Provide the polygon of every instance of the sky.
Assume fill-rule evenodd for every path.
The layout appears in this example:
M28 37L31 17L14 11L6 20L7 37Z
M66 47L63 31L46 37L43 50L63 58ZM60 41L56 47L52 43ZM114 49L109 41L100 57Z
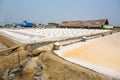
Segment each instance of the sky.
M0 24L13 23L20 23L25 20L33 22L39 24L39 23L43 23L45 24L51 22L55 22L59 23L63 21L69 21L84 20L88 20L105 19L103 18L108 19L110 25L120 25L120 0L0 0Z

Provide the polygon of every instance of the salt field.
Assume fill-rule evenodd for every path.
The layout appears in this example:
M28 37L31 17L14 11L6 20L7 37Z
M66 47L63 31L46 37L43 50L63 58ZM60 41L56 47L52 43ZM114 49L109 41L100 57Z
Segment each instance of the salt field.
M14 79L20 78L19 79L21 80L26 79L33 80L33 78L36 78L41 77L41 73L43 75L42 77L47 74L47 76L57 76L54 80L60 79L61 80L67 79L71 80L76 80L80 78L81 78L81 80L85 79L87 80L91 78L91 80L111 80L120 79L120 75L119 70L120 72L119 66L120 68L119 61L120 57L119 56L119 50L118 48L120 44L119 43L119 37L120 33L118 33L118 31L107 30L93 29L73 29L61 28L44 29L34 28L16 29L18 28L12 29L4 28L0 29L0 50L1 48L0 57L0 64L1 62L0 69L2 70L0 76L7 70L10 70L10 72L5 74L8 75L5 79L11 79L14 74ZM4 47L4 43L7 47L8 48L4 49L3 50ZM17 69L15 65L16 64L18 65ZM84 41L83 38L87 40L88 41ZM30 43L35 43L37 44L28 44ZM100 46L95 46L97 44ZM59 48L60 44L61 46L59 50ZM109 53L107 51L110 49ZM113 56L113 53L117 53L115 54ZM40 75L36 75L38 74L38 71ZM47 72L47 73L43 73L41 72ZM63 76L59 76L57 75L62 75ZM96 34L99 33L101 34ZM103 43L100 42L102 41ZM92 52L90 51L93 50Z
M83 66L98 72L115 78L120 79L120 51L119 47L120 49L120 32L118 33L116 33L108 36L102 37L95 39L89 40L85 42L81 42L66 46L61 47L60 50L54 52L58 55L62 57L67 60L72 62Z
M8 37L13 39L19 42L24 43L31 43L45 41L52 40L50 41L54 40L58 40L59 42L59 40L68 38L80 36L84 35L88 35L92 34L106 32L110 30L91 29L61 29L59 28L55 29L57 28L49 29L36 29L30 28L32 29L0 29L0 34L1 34Z

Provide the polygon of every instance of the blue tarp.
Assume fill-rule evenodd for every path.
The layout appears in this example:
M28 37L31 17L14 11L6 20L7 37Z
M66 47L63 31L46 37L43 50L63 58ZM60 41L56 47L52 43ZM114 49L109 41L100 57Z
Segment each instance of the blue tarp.
M20 26L23 27L21 26L26 27L32 27L33 25L33 23L29 22L25 22L21 24L19 23L17 23L13 24L17 27L18 26Z
M15 24L15 26L22 26L22 24L17 24L19 23Z
M32 27L33 25L34 24L30 22L26 22L22 24L22 26L27 27Z

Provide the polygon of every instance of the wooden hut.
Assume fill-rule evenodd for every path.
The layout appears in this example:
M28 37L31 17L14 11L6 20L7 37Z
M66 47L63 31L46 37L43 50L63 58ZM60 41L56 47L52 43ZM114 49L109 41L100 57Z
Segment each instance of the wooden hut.
M64 21L58 26L61 28L89 28L98 29L102 27L100 26L106 25L110 24L109 23L107 19L101 19L97 20L93 20L79 21Z

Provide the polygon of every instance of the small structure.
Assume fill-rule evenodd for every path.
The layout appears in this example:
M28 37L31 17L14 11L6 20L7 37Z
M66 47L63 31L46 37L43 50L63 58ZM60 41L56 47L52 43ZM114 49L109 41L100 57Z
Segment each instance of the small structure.
M85 36L83 36L82 39L83 43L84 42L89 39Z
M64 21L58 26L61 28L89 28L87 29L91 28L95 29L99 29L102 27L100 26L106 25L110 24L109 23L107 19L100 19L98 20L93 20L79 21Z
M114 27L110 25L104 25L103 27L108 29L112 29Z
M52 45L54 45L53 48L55 50L59 50L60 46L61 45L57 42Z

